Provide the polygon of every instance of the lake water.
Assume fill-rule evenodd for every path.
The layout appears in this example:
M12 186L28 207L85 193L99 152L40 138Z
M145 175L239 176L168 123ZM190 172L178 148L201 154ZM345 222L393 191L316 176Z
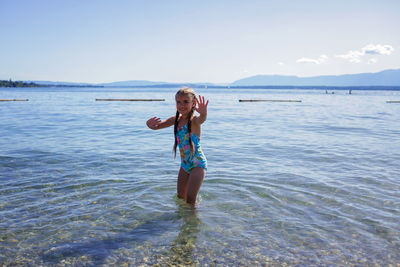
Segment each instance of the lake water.
M173 128L156 131L149 130L144 123L152 116L166 118L175 114L174 92L178 89L136 89L46 88L18 89L0 88L0 98L28 98L29 102L0 102L0 263L4 265L145 265L242 266L321 265L350 266L400 264L400 104L388 104L386 100L400 100L400 91L355 91L349 96L345 90L326 95L324 90L197 89L210 100L207 122L202 127L202 146L208 160L208 171L199 195L197 208L193 210L176 198L176 181L180 160L173 158ZM164 98L166 102L100 102L95 98ZM238 99L289 99L303 102L275 102L241 103Z

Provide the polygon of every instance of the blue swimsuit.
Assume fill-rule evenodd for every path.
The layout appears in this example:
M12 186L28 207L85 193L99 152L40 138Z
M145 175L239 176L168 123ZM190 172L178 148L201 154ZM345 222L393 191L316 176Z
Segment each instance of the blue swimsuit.
M191 138L194 146L195 152L193 156L191 153L189 141L189 135L187 125L182 127L178 127L177 137L177 141L179 146L181 158L181 167L188 173L190 173L192 169L196 167L200 167L207 170L207 162L206 158L201 149L200 142L200 138L195 134L191 132Z

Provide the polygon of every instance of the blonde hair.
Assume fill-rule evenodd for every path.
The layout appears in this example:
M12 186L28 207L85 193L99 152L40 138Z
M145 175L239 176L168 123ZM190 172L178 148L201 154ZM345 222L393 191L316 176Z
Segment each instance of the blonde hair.
M188 95L191 97L192 101L195 101L196 95L195 91L192 88L188 87L181 87L177 92L175 96L175 100L176 99L178 95ZM188 128L189 142L190 146L191 154L194 155L194 145L191 138L191 127L192 119L194 111L194 107L192 107L188 117L188 123L187 121ZM177 140L178 122L179 117L180 113L177 109L174 126L174 131L175 141L173 149L174 153L174 157L176 157L176 148L178 144Z

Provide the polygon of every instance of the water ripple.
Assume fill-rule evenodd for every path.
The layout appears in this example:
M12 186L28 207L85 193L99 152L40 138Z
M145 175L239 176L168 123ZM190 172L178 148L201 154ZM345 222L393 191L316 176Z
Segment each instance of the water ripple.
M22 105L3 105L0 118L0 262L4 265L160 265L282 266L286 265L337 266L394 265L400 262L400 184L398 179L400 154L398 106L384 105L387 92L358 92L352 96L336 94L331 96L317 90L241 90L235 91L199 90L210 99L209 117L203 128L202 145L209 161L208 171L199 195L197 209L193 210L176 198L176 182L179 159L174 160L172 150L173 134L170 130L150 131L145 126L146 119L153 116L173 115L175 107L173 96L175 89L125 89L105 90L44 88L11 92L0 89L0 94L19 94L32 100ZM141 98L166 98L164 103L150 105L146 103L98 103L93 99L102 97ZM258 103L242 105L236 101L245 95L261 99L285 98L302 99L303 103Z

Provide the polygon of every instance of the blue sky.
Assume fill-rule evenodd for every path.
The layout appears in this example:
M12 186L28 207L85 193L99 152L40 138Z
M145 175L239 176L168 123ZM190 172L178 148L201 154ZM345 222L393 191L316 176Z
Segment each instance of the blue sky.
M258 74L273 74L307 76L370 72L400 68L400 1L342 0L331 1L325 0L240 1L212 0L195 1L155 0L128 1L90 0L81 1L69 0L0 0L0 79L27 80L44 80L94 83L133 80L144 80L174 82L203 82L226 83Z

